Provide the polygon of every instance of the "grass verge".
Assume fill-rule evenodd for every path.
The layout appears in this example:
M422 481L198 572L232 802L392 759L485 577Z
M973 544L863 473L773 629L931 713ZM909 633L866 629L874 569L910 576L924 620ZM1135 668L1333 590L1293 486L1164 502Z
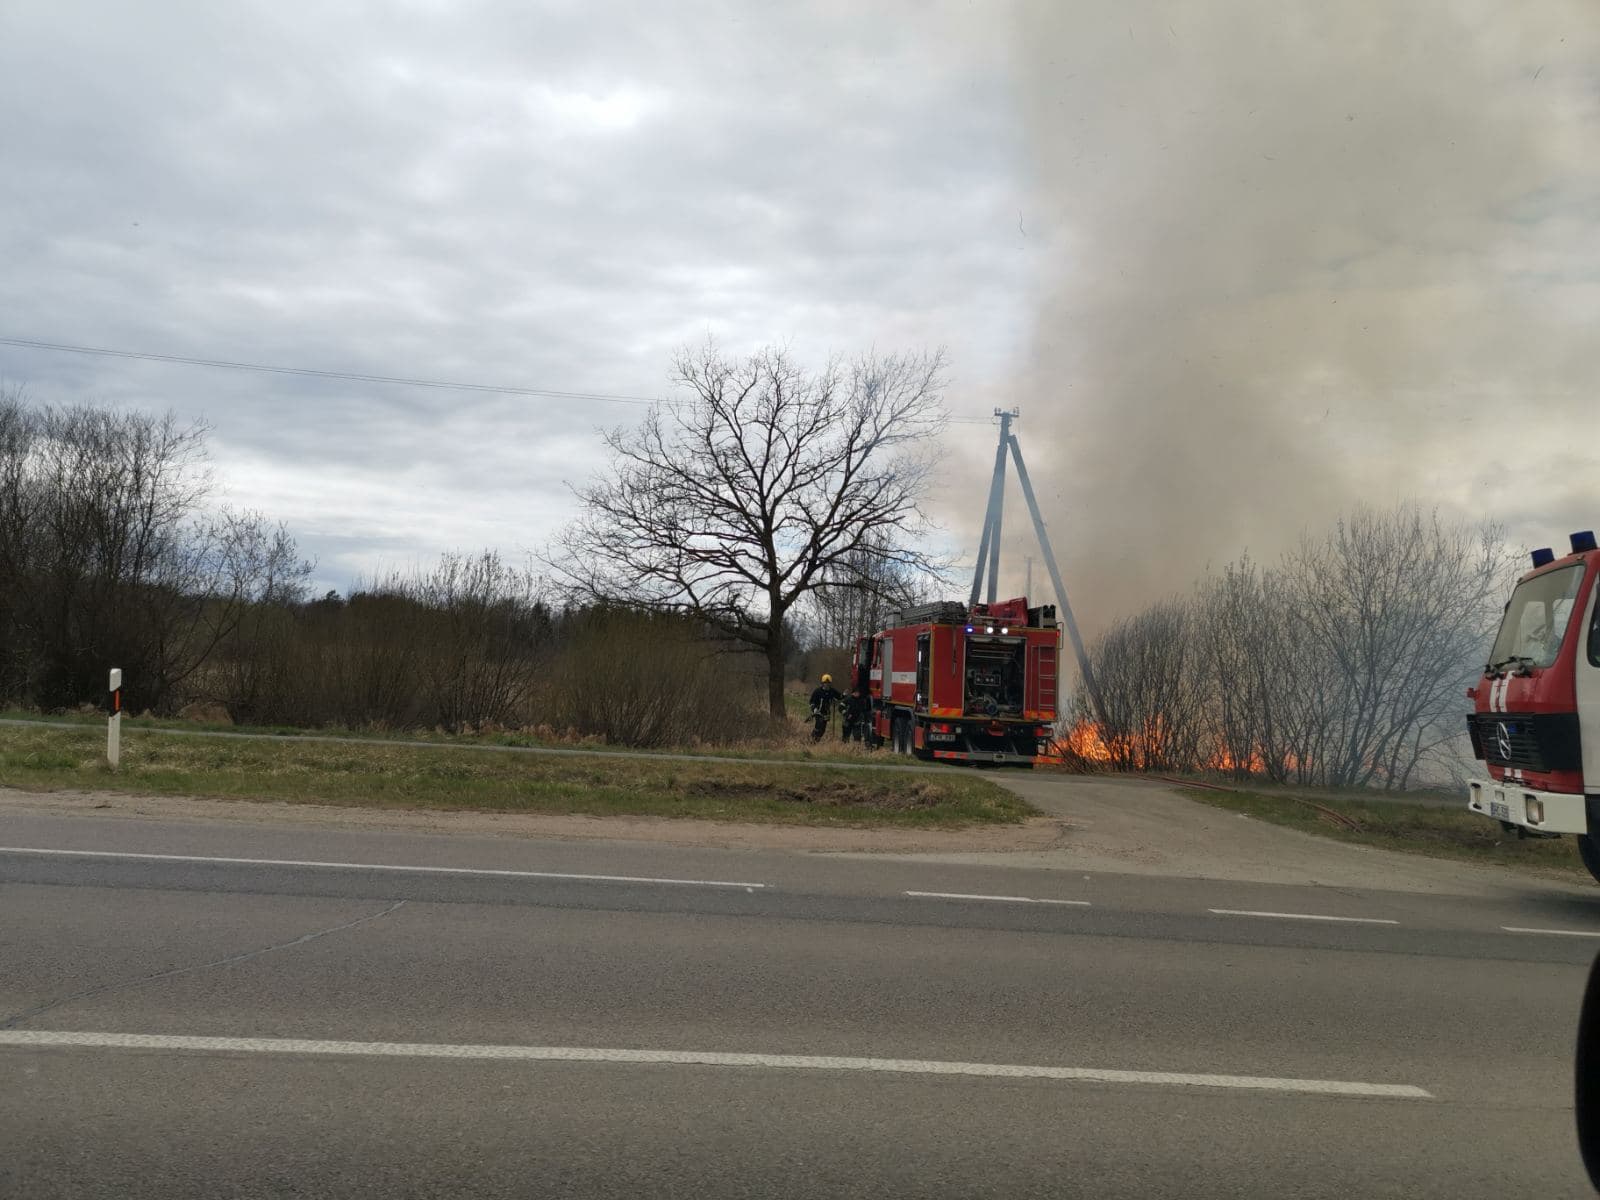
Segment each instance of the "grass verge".
M869 751L859 743L844 744L839 740L838 717L827 735L818 743L811 742L809 720L782 735L756 741L723 745L666 746L644 749L592 740L540 736L515 730L490 733L451 733L439 730L402 729L398 730L234 724L142 716L123 715L123 730L168 729L192 733L232 733L279 737L311 736L359 741L382 741L568 749L573 748L614 749L643 754L691 754L712 758L755 758L777 762L892 762L883 752ZM88 712L41 713L33 710L0 709L0 719L54 725L69 724L104 730L107 714Z
M1566 879L1591 880L1578 858L1575 841L1568 836L1557 839L1523 839L1502 829L1499 824L1467 811L1464 803L1459 807L1435 807L1390 800L1358 799L1319 792L1313 801L1282 793L1187 788L1183 793L1194 800L1269 822L1344 841L1408 853L1501 866Z
M458 749L368 744L356 739L336 744L167 737L124 728L121 767L115 774L103 766L104 732L0 726L0 784L32 790L101 790L385 808L663 816L791 824L943 828L1019 822L1033 812L1024 801L992 783L965 773L844 772L794 764L748 764L702 761L501 755Z

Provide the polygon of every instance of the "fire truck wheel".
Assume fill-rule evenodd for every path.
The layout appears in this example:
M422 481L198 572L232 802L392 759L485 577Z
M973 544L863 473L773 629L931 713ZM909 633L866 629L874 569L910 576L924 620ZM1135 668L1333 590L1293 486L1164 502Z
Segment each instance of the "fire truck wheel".
M1576 839L1580 858L1585 866L1596 881L1600 883L1600 844L1592 835L1577 835Z

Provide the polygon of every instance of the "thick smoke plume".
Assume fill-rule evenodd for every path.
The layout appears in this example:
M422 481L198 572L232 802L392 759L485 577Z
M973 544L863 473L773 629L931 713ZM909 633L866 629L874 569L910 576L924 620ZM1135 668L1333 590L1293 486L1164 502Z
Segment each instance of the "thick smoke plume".
M1401 499L1506 523L1514 537L1546 540L1600 523L1595 413L1600 410L1600 68L1600 8L1590 0L1464 3L1063 3L1041 0L1020 15L1015 58L1034 177L1023 229L1049 246L1030 373L1020 390L1023 438L1074 597L1090 628L1156 600L1245 549L1269 557L1360 500L1382 505ZM1026 521L1013 507L1007 518L1007 574L1020 583Z

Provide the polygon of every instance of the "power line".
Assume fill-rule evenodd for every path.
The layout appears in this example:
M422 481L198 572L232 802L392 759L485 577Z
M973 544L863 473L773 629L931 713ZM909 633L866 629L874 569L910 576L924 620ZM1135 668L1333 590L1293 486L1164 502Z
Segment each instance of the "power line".
M657 404L675 405L676 401L623 394L587 392L428 379L244 362L105 348L0 336L0 344L55 352L285 375L484 393L580 400L647 406ZM957 416L949 417L951 422L991 424L992 417Z
M618 403L646 406L662 402L655 398L627 395L499 385L392 376L288 366L251 363L56 343L0 336L0 344L74 354L190 365L213 368L439 389Z

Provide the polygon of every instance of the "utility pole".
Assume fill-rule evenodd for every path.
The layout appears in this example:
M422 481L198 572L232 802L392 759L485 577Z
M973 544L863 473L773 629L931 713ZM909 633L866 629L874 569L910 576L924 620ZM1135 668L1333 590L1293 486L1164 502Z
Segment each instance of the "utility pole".
M1007 410L994 409L994 415L1000 420L1000 431L980 546L969 601L969 607L978 603L987 572L987 603L996 603L1000 546L1002 532L1007 449L1012 419L1020 415L1019 409Z
M984 523L969 599L969 608L976 605L987 581L987 603L996 603L1007 455L1013 460L1055 594L1059 616L1071 642L1084 686L1089 696L1096 719L1104 725L1105 715L1102 700L1087 653L1080 635L1016 437L1011 431L1011 422L1020 416L1020 409L1008 410L994 409L994 415L999 419L1000 431ZM1024 595L1031 593L1032 556L1027 557L1027 584Z
M1009 447L1017 468L1017 473L1055 593L1060 617L1066 629L1077 659L1081 677L1098 721L1105 726L1105 714L1100 693L1068 599L1067 594L1021 453L1019 444L1014 435L1009 435Z

